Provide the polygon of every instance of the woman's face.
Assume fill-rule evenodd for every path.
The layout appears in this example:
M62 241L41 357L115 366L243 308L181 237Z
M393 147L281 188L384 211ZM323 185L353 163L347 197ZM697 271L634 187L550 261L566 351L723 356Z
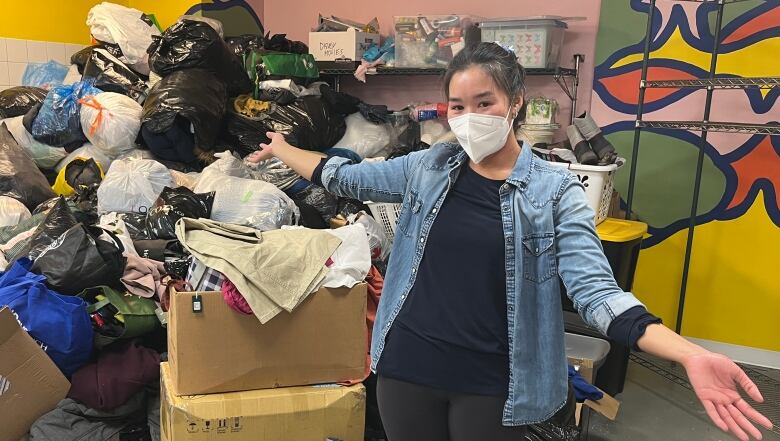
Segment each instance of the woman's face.
M510 107L509 96L499 89L489 74L477 66L472 66L452 76L449 87L448 120L468 113L506 117Z

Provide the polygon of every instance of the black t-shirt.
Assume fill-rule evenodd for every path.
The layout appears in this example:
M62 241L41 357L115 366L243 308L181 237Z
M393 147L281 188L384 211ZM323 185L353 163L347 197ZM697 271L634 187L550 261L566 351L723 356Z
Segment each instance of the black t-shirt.
M509 369L506 281L503 226L501 216L499 190L504 181L491 180L481 176L466 165L448 194L432 227L414 286L388 335L378 368L379 374L404 381L463 393L498 396L507 396Z

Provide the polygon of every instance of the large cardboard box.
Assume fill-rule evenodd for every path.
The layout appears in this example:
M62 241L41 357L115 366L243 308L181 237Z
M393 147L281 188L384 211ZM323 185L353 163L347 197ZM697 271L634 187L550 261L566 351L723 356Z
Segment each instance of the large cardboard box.
M373 44L380 45L380 34L360 32L353 28L349 28L346 32L309 32L309 48L316 61L330 61L343 60L360 61L368 48Z
M360 284L352 288L322 289L312 294L291 313L282 312L264 325L253 315L243 315L229 308L219 292L174 293L171 300L168 329L169 359L172 377L171 388L178 395L192 395L341 382L348 380L361 380L365 371L367 344L366 311L366 284ZM194 300L200 300L201 312L193 312Z
M3 307L0 311L0 428L0 439L17 440L23 437L28 431L30 427L39 417L55 408L58 402L65 398L70 388L70 384L56 366L40 347L20 325L10 309Z
M362 441L364 436L365 388L360 384L351 387L329 386L312 386L259 390L197 396L176 396L171 389L171 370L168 363L161 363L161 436L163 441L208 441L212 440L229 441L323 441L330 438L346 441Z

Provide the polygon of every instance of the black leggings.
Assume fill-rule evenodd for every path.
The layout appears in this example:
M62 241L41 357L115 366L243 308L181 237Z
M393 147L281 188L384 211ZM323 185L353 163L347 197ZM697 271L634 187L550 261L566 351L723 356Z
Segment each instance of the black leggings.
M501 397L473 395L444 391L388 378L379 375L377 386L377 398L382 419L389 441L522 441L526 432L526 427L507 427L502 425L502 418L505 399Z

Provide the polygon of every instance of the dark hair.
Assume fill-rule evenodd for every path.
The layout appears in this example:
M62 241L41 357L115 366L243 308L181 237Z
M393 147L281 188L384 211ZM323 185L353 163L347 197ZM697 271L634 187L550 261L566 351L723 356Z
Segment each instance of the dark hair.
M501 91L507 94L511 105L519 98L525 96L525 70L520 64L514 52L506 49L496 43L488 42L483 42L461 50L450 63L444 77L445 96L449 99L449 88L452 78L456 73L464 71L473 66L478 66L488 73ZM526 104L524 99L523 104L515 120L515 124L525 119Z

